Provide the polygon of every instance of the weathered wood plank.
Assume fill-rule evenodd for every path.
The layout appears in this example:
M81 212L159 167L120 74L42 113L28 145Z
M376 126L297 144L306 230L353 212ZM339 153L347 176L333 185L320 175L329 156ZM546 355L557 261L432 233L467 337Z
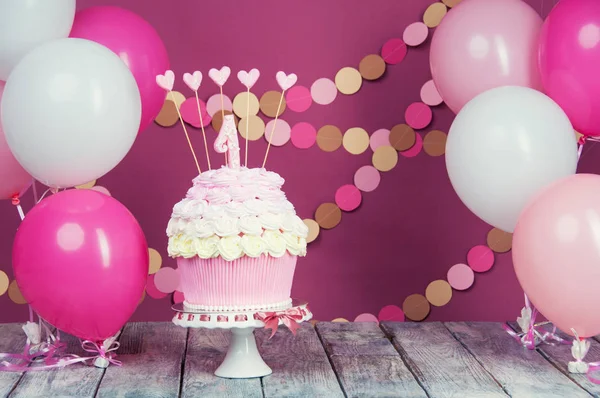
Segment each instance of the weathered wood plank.
M386 322L382 324L383 330L391 337L394 345L427 392L430 397L462 397L466 396L481 397L507 397L507 395L493 378L448 330L441 322L414 323L410 322Z
M21 353L23 349L26 339L25 335L21 328L22 324L0 324L0 352L11 353ZM24 373L8 372L0 372L0 397L6 398L17 385L23 374ZM9 362L13 362L13 360L8 360Z
M347 396L352 397L364 396L375 397L423 397L427 396L413 375L403 362L400 356L378 325L374 323L318 323L316 327L330 360Z
M551 364L538 352L525 349L514 341L502 328L499 323L459 322L451 322L445 324L453 334L476 358L482 365L500 384L512 397L574 397L589 397L589 394L574 383Z
M170 323L160 322L162 323L129 323L125 328L120 339L121 346L117 353L119 354L118 359L124 363L122 367L112 365L107 369L98 389L97 397L114 397L141 398L177 397L179 393L181 380L181 369L185 353L187 330Z
M272 339L268 339L271 332L263 329L256 331L258 346L264 360L273 369L273 374L263 378L263 391L265 397L343 397L343 392L317 334L311 324L307 322L300 325L295 337L286 327L281 327Z
M207 329L190 329L188 338L187 353L185 360L181 397L213 397L217 396L230 397L242 397L246 398L263 396L260 379L223 379L215 376L214 372L224 359L230 341L230 331L218 329L211 330Z

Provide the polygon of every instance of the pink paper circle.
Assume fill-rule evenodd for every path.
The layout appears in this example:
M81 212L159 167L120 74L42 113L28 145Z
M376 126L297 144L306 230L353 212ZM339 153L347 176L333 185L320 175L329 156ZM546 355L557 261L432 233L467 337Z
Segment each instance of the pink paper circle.
M209 98L206 104L207 113L212 117L216 112L221 110L221 94L215 94ZM223 98L223 104L224 110L232 111L232 101L228 96L224 95Z
M430 107L425 104L421 102L415 102L408 106L405 112L405 119L407 124L414 129L422 129L426 127L431 123L432 119L432 111Z
M428 27L422 22L415 22L406 27L403 33L403 39L405 43L409 46L417 46L423 43L427 38L429 31Z
M112 196L111 195L108 189L102 186L97 186L97 185L89 189L94 190L100 192L108 196Z
M354 319L354 322L373 322L378 323L378 319L375 315L368 313L364 313L359 315Z
M173 294L173 300L174 304L183 303L184 301L184 296L182 292L176 290Z
M195 97L186 99L181 105L180 108L180 112L182 117L184 121L193 126L199 128L201 127L200 118L198 112L198 104ZM200 100L200 107L202 114L202 125L205 127L211 122L212 118L207 112L206 108L206 104Z
M374 153L379 146L391 146L389 140L390 130L384 129L379 129L373 133L370 137L370 147Z
M357 188L364 192L370 192L376 189L380 183L381 177L379 171L375 167L368 165L363 166L357 170L354 176L354 183Z
M282 146L286 144L290 139L291 135L291 129L289 125L284 119L278 119L275 125L275 118L266 124L264 137L267 141L271 140L271 145L276 146ZM273 132L273 127L276 129Z
M158 291L165 293L171 293L175 291L179 286L180 279L178 270L168 267L161 267L154 275L154 283Z
M493 251L488 247L483 245L479 245L470 249L467 255L467 262L470 267L476 272L485 272L491 269L494 263L494 256Z
M310 90L303 86L294 86L287 91L286 98L286 103L288 108L293 111L298 112L303 112L309 109L312 103L312 99Z
M309 123L305 122L299 122L292 127L291 132L291 138L292 144L296 147L301 149L305 149L309 148L314 145L316 141L316 137L317 133L315 127Z
M162 292L158 290L155 284L155 274L150 274L152 275L148 275L146 287L146 294L155 299L161 299L167 296L167 294Z
M362 200L362 196L359 189L356 186L349 184L339 187L335 194L335 201L338 206L341 210L348 211L352 211L359 207Z
M381 55L384 60L387 64L397 64L401 62L405 57L407 53L407 47L403 40L398 38L394 38L387 41L383 46L381 51Z
M465 290L471 287L474 282L475 277L472 268L465 264L460 263L451 267L448 271L447 275L447 279L452 288L456 290Z
M405 318L404 314L401 308L397 306L393 305L388 305L383 307L380 311L378 315L379 321L391 321L404 322Z
M313 83L310 90L313 101L318 104L323 105L327 105L333 102L337 95L338 91L336 86L334 82L327 78L320 78Z
M423 140L422 136L418 133L416 133L415 144L411 148L406 151L400 152L399 153L405 157L410 158L417 156L421 151L423 147Z
M443 100L437 89L433 80L429 80L429 81L425 83L422 87L420 92L421 100L426 104L430 106L436 106L442 104Z

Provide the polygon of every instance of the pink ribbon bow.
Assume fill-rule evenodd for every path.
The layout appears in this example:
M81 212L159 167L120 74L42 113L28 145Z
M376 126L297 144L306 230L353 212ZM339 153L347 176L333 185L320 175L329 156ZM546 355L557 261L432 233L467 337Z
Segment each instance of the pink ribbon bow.
M275 335L280 321L291 331L293 335L296 335L296 331L299 327L299 323L303 318L303 314L299 308L291 308L283 311L271 312L261 312L257 313L257 318L265 323L265 329L271 329L272 331L269 339Z

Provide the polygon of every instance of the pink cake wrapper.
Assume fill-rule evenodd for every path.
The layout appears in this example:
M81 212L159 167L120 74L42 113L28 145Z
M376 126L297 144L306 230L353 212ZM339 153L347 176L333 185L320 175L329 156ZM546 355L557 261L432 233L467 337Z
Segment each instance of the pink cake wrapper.
M266 306L280 303L290 298L292 284L297 258L286 252L284 256L277 258L265 255L255 258L245 256L233 261L227 261L221 258L202 259L197 256L189 259L181 258L177 259L181 280L181 286L186 302L193 305L206 306L232 306L255 307Z

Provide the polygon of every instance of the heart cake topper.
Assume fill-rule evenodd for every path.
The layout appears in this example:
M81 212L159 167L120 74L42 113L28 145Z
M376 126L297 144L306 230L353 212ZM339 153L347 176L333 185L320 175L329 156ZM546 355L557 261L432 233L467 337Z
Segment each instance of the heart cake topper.
M223 66L219 71L215 68L210 69L209 73L209 77L219 86L222 87L227 81L231 73L231 69L227 66Z
M248 72L243 70L239 71L237 75L237 76L239 80L243 85L249 89L251 89L253 86L257 81L260 76L260 73L258 69L254 68Z
M297 80L297 75L293 73L286 75L286 73L282 71L278 71L276 75L276 79L280 87L284 92L296 84Z
M172 91L174 85L175 75L174 77L174 72L171 70L167 70L164 75L160 75L160 74L156 76L156 81L157 85L167 91Z
M188 73L184 73L183 78L183 80L188 87L193 91L197 91L199 88L201 84L203 76L201 72L199 71L194 71L192 74Z

